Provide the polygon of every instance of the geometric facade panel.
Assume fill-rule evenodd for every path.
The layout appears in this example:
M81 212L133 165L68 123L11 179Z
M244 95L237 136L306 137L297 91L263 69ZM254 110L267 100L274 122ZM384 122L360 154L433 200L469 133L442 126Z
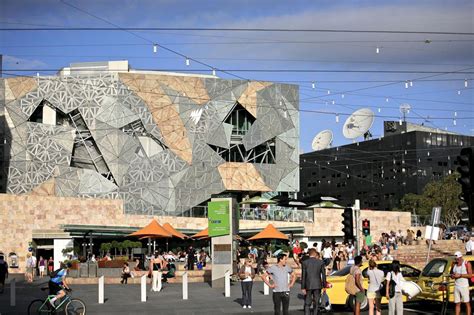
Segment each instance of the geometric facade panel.
M298 87L293 85L241 80L227 80L207 76L130 72L104 72L98 73L50 76L35 78L13 78L3 79L0 109L5 116L9 139L7 192L11 193L122 199L126 214L177 215L225 191L297 191L299 183L299 140ZM238 106L248 112L251 118L245 122L247 128L243 134L239 116L227 119ZM49 126L37 119L52 112L56 114L47 119Z

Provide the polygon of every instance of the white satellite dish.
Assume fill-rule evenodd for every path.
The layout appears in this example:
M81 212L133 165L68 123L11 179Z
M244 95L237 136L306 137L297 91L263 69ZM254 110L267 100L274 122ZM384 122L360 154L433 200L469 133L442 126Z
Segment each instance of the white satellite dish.
M324 130L320 132L313 138L312 145L312 149L316 151L325 149L330 147L331 144L333 139L333 134L331 130Z
M374 113L368 108L363 108L356 111L350 116L349 116L344 124L343 129L343 136L349 139L354 139L365 134L371 127L374 121Z

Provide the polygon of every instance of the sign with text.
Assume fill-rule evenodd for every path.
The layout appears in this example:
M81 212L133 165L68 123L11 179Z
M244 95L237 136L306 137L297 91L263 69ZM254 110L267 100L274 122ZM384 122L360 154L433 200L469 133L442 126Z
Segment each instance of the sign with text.
M208 231L210 237L221 236L230 234L229 201L213 201L208 203Z

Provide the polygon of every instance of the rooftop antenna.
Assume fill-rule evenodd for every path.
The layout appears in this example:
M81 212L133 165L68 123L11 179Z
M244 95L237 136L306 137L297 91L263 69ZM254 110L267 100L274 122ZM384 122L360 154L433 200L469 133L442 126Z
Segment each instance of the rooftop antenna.
M409 114L409 113L411 109L411 105L406 103L402 103L404 104L401 104L399 109L403 116L403 122L406 122L406 115Z
M351 115L347 119L343 127L343 136L349 139L354 139L365 134L371 128L374 121L374 113L368 108L363 108L356 111Z
M331 146L333 138L333 134L331 130L324 130L320 132L313 138L312 143L312 150L317 151L329 148Z

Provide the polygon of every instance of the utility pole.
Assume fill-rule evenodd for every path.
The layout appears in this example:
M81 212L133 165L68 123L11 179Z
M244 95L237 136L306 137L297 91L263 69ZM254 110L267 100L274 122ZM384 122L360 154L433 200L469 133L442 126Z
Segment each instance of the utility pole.
M360 221L360 200L358 199L356 199L353 207L354 211L355 225L355 234L354 234L356 251L359 256L360 250Z

